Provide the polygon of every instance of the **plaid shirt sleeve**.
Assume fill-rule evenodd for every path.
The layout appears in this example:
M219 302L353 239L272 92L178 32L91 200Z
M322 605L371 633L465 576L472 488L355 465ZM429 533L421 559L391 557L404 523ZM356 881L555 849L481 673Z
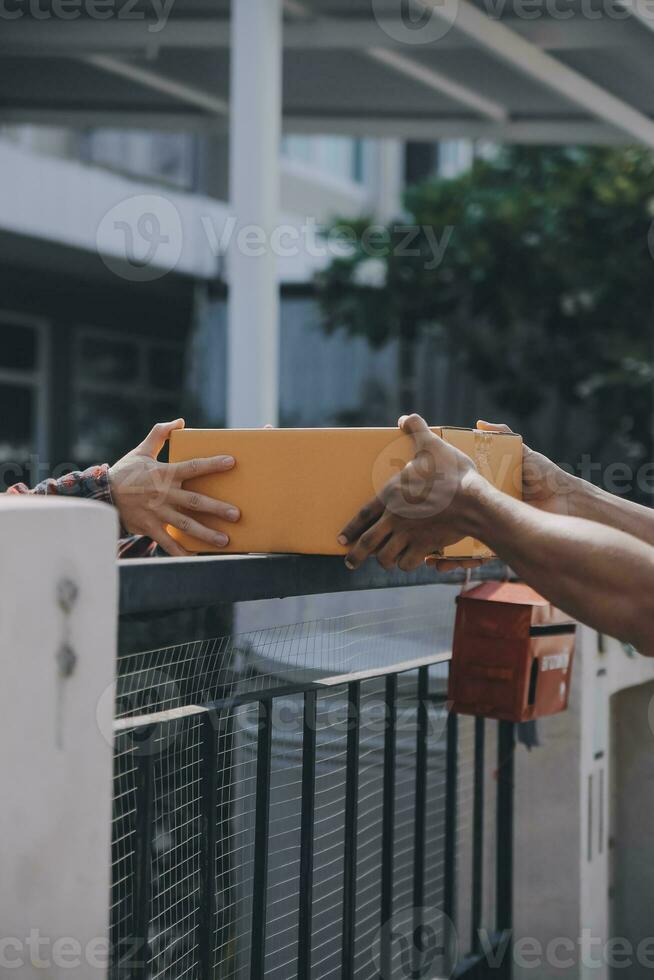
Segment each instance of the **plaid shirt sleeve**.
M113 505L108 473L110 468L106 463L83 471L71 472L57 479L49 478L32 488L21 482L8 488L7 493L18 494L56 495L78 497L96 500ZM153 557L156 549L156 543L147 537L136 535L127 535L119 539L118 546L118 558L139 557Z
M11 494L28 494L73 496L99 500L113 505L108 475L109 467L106 463L99 466L94 466L84 471L77 471L66 474L58 479L48 478L30 489L22 482L8 488L7 492Z

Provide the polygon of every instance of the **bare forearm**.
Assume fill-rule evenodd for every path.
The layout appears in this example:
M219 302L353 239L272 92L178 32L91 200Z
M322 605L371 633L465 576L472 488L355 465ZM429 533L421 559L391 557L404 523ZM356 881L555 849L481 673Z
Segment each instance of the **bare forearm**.
M574 617L600 631L631 643L644 654L654 655L654 548L624 532L586 519L544 513L499 493L486 484L477 494L473 533L494 549L521 577L551 601Z
M570 497L570 515L600 523L632 535L649 544L654 546L654 509L637 504L605 491L585 481L577 479Z

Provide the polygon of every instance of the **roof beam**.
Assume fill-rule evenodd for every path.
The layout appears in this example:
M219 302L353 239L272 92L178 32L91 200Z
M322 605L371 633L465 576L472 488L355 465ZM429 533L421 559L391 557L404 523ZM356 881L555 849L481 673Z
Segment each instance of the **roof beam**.
M422 86L445 96L484 116L500 121L507 117L503 107L497 103L485 98L474 90L450 79L442 73L422 65L405 55L378 47L369 47L363 49L366 56L375 62L380 63L405 77L408 77ZM314 13L310 5L303 0L283 0L285 12L292 17L298 18L301 22L313 16L311 23L314 33L322 31L323 24L330 24L330 17L313 17Z
M49 108L28 106L22 107L14 102L11 106L0 106L0 124L15 125L29 124L39 126L52 126L66 128L105 128L147 130L166 132L227 133L229 119L199 111L190 111L188 107L180 106L179 110L143 108L129 110L101 107L91 109L77 104Z
M487 120L456 117L433 119L402 117L350 116L318 117L287 114L283 122L284 133L303 135L329 134L359 137L394 138L422 142L429 142L441 139L464 139L506 143L545 145L566 145L575 144L598 145L622 145L627 140L619 130L597 121L578 120L508 121L500 123Z
M456 25L456 29L463 32L481 46L513 67L599 118L623 131L638 142L654 149L654 121L625 102L527 41L501 23L492 19L467 0L416 0L420 5L438 17Z
M648 9L636 0L618 0L621 6L630 11L632 17L638 21L650 30L654 32L654 12Z
M497 123L481 118L452 117L437 119L402 117L377 117L367 114L363 116L343 116L287 115L283 120L283 131L288 134L321 135L329 134L362 137L394 138L429 142L440 139L466 139L499 142L562 145L577 143L592 145L618 145L626 143L626 137L618 130L601 122L581 120L549 121L512 121ZM0 124L32 123L37 125L68 126L83 128L87 126L160 131L225 132L228 122L226 118L181 109L177 112L144 110L127 112L102 109L89 109L73 106L63 109L38 109L0 106Z
M195 107L213 115L227 116L230 110L226 101L203 90L172 79L150 69L103 55L91 55L82 60L98 69L117 76L159 93L167 95L181 102Z
M377 48L372 48L365 51L368 57L432 90L444 95L480 114L501 123L508 117L504 107L498 103L486 98L470 88L454 81L447 76L394 51Z
M230 24L228 20L211 18L195 19L177 19L168 21L164 29L158 30L155 21L145 19L129 21L115 19L100 22L91 20L64 21L56 19L37 21L25 18L4 23L0 37L0 50L3 54L19 56L41 55L64 56L79 56L91 53L151 53L156 55L158 50L171 48L216 50L230 48Z
M230 26L228 20L178 18L168 21L164 30L155 31L156 24L151 21L38 21L23 19L4 23L0 35L0 53L16 56L80 56L92 53L117 54L153 54L165 49L228 50L230 43ZM358 50L370 47L407 50L405 41L415 44L415 35L399 20L388 33L373 18L359 19L322 19L318 31L309 19L286 22L284 26L284 47L289 50ZM514 18L503 22L514 32L543 50L598 50L619 47L624 39L620 22L567 20L562 23ZM456 50L473 46L468 36L454 30L439 39L432 50Z
M311 49L361 49L370 47L407 50L407 47L433 51L469 49L473 46L467 36L454 29L429 45L416 45L416 33L400 19L386 22L386 30L373 17L367 19L326 17L321 19L319 32L310 21L286 23L284 33L285 47ZM561 22L516 18L504 20L515 32L540 48L554 50L608 49L619 46L625 38L614 21L565 20Z

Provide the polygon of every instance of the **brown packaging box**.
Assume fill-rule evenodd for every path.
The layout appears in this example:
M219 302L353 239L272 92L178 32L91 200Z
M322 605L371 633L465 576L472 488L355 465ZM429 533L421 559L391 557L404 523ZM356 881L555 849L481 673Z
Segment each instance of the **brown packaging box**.
M415 455L413 440L395 428L341 428L337 429L183 430L173 431L170 444L170 462L223 454L233 455L237 461L233 471L189 480L185 487L239 506L243 518L235 525L201 515L202 523L230 534L229 547L214 549L172 528L171 532L188 550L221 553L287 553L337 555L347 551L336 542L341 528ZM512 497L520 498L522 482L522 441L519 435L499 434L458 428L434 427L433 431L474 459L482 475ZM446 549L446 558L491 557L492 553L481 543L467 537Z

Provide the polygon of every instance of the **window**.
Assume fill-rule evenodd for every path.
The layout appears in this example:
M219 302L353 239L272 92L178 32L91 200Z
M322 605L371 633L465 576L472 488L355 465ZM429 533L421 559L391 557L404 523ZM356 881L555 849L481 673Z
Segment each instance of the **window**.
M8 486L20 480L38 482L47 463L47 366L46 362L47 350L48 325L38 320L8 311L0 311L0 439L0 492L4 492Z
M74 388L73 453L80 466L100 462L113 462L135 446L142 439L154 422L178 416L183 382L183 345L170 341L161 341L155 338L129 337L110 331L84 327L77 331L74 347Z
M471 168L474 158L474 144L467 140L444 140L439 143L438 162L438 172L441 177L448 178L455 177Z
M38 335L35 327L21 323L10 322L2 322L0 338L0 370L4 369L20 371L34 372L38 370Z
M143 132L106 129L98 129L87 132L81 141L82 155L88 162L134 176L148 178L184 190L196 190L197 156L197 141L192 133Z
M332 136L286 136L282 142L282 154L286 159L309 167L325 175L348 181L359 183L365 183L365 157L363 140L346 137Z
M2 381L0 385L0 416L2 420L2 434L0 438L0 456L4 462L26 463L34 448L35 413L34 394L30 386Z

